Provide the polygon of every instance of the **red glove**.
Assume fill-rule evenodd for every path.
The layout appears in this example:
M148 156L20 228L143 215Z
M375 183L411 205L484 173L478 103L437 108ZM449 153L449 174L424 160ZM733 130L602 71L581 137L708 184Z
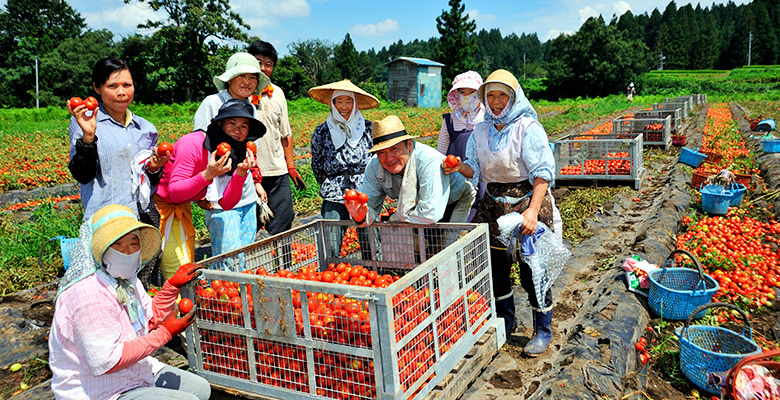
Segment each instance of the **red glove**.
M172 337L174 337L179 334L183 332L193 321L197 307L193 307L193 309L188 313L181 318L177 318L177 311L175 310L171 312L171 313L162 324L162 327L169 331Z
M180 266L174 276L171 277L167 282L176 287L180 288L186 284L193 280L197 277L199 270L203 268L203 266L199 264L195 263L189 263Z
M299 191L302 191L306 189L306 186L304 180L295 167L289 167L288 170L289 175L296 187Z

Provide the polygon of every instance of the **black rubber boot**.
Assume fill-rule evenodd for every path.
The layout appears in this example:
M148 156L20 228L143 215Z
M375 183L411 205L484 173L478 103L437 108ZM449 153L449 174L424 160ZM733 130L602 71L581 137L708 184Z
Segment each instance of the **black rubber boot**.
M528 356L535 357L543 354L546 350L552 338L551 325L552 310L546 312L542 312L534 310L533 312L534 332L532 337L524 349L524 351Z

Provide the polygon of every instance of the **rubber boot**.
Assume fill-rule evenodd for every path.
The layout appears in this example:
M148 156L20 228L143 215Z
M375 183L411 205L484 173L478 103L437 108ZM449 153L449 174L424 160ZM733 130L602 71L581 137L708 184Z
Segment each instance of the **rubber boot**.
M497 316L504 319L505 327L507 336L511 334L517 328L517 324L515 316L515 308L514 299L512 295L504 299L496 300L496 308Z
M535 357L543 354L546 350L552 338L551 325L552 310L544 312L533 310L534 334L524 349L524 351L528 356Z

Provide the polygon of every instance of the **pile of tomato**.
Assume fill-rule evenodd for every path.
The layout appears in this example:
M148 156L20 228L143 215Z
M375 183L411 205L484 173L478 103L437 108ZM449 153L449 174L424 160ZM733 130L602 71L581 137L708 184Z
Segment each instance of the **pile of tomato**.
M371 325L367 301L329 293L306 292L306 300L311 337L317 340L359 348L372 348ZM318 395L335 398L376 398L373 360L347 354L315 350L314 366ZM255 364L260 383L304 392L308 392L305 347L275 341L255 339ZM238 335L202 329L200 343L205 370L249 380L249 363L246 351L246 338ZM235 282L214 280L201 282L195 287L198 319L243 327L245 319L239 284ZM294 273L286 270L270 274L262 267L254 271L248 270L242 273L320 282L378 288L385 288L399 280L399 275L380 274L360 266L347 263L332 264L324 271L319 271L314 267L303 267ZM434 289L432 298L429 286L418 281L392 297L393 325L396 341L400 341L431 316L431 300L439 302L439 289ZM459 299L436 318L440 354L444 354L467 332L465 308L469 310L469 321L472 325L490 309L489 301L478 291L468 290L466 303ZM405 392L434 365L436 359L432 325L429 325L398 351L398 369L402 388ZM296 334L305 338L304 311L299 290L292 290L292 301ZM254 316L254 305L251 287L246 287L246 306L250 316ZM249 318L253 328L257 328L255 318Z
M340 256L345 257L359 250L360 249L360 245L355 227L353 226L347 229L343 238L340 251Z
M597 159L587 160L581 164L572 166L572 165L562 167L561 172L562 175L582 175L584 169L584 175L629 175L631 170L631 160L627 159L619 159L629 157L629 152L611 152L603 156L604 159Z

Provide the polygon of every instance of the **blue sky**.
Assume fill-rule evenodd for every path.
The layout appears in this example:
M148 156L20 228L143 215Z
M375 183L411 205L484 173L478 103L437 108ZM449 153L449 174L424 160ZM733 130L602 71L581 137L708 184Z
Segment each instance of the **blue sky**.
M405 42L438 36L435 20L448 5L447 0L406 0L384 1L356 0L230 0L231 6L251 27L250 33L271 42L282 55L287 54L287 47L291 42L317 38L340 44L348 31L358 50L379 49L401 39ZM581 0L525 0L521 1L493 0L468 0L464 2L467 13L477 22L477 30L499 28L504 35L514 32L518 34L536 32L542 42L565 32L575 32L588 17L602 14L607 21L614 15L619 15L629 10L638 15L656 8L662 12L670 0L608 0L601 2ZM96 29L106 28L120 36L137 32L136 25L150 18L159 19L165 16L160 13L155 13L148 7L134 1L127 5L121 0L66 0L84 16L88 25ZM691 3L707 7L714 3L723 4L727 1L709 1L696 2L676 1L678 7ZM745 0L733 0L736 5L750 3ZM0 5L5 5L6 0L0 0Z

